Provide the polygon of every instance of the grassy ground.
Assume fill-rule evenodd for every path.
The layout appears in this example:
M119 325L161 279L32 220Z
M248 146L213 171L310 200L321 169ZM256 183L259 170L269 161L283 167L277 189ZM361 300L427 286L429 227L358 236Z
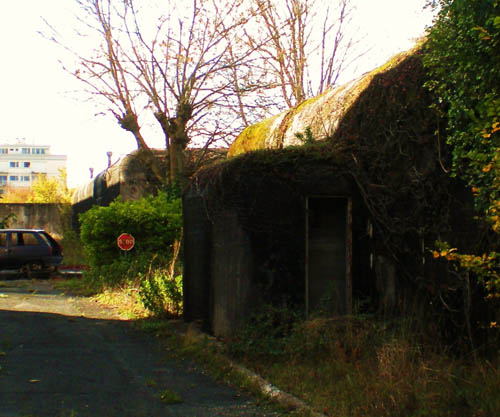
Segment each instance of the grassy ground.
M434 345L423 345L408 329L407 324L388 325L369 318L352 318L348 320L318 319L300 323L284 337L267 340L265 336L256 337L258 332L227 344L229 355L253 369L277 386L301 398L326 415L342 417L351 416L407 416L492 417L500 415L500 373L497 361L452 355Z

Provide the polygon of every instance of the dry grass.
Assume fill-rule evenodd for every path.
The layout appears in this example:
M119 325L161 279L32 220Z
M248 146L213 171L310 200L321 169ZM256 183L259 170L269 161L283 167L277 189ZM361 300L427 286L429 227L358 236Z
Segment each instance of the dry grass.
M259 372L272 383L304 400L326 415L335 417L400 416L496 417L500 415L500 372L497 364L483 360L460 360L436 349L421 346L408 336L408 332L389 331L382 325L365 320L349 324L331 320L318 320L301 324L289 335L280 355L274 355L271 360L263 354L253 355L251 351L233 347L229 349L235 359L244 361L246 366Z

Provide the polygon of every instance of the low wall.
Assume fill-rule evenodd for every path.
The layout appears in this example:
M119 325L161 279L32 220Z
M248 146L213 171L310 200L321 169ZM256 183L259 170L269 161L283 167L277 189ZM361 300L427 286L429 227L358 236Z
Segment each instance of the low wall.
M14 213L16 217L11 219L8 224L9 228L43 229L49 233L57 239L62 238L63 228L63 220L59 208L57 204L44 204L22 203L8 203L4 204L0 204L0 220L6 218L10 213Z

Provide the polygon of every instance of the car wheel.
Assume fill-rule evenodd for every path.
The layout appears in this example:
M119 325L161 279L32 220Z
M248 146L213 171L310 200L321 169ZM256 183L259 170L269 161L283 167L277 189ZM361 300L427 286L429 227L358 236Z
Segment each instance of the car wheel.
M24 265L20 267L18 271L17 276L20 279L28 279L31 277L31 273L29 265Z
M45 278L49 278L49 274L45 269L42 263L40 262L32 262L30 263L25 265L21 268L20 273L21 271L21 276L26 279Z

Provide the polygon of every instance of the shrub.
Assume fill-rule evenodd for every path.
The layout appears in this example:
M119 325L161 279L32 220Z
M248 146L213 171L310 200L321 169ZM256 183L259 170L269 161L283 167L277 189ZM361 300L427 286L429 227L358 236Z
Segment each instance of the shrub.
M130 261L125 259L117 245L116 240L119 235L124 232L132 234L135 238L135 248L125 256L136 259L139 255L160 253L166 257L172 251L174 243L180 240L182 224L181 199L174 193L164 191L155 196L150 196L134 201L122 201L118 198L107 207L94 207L80 215L81 227L81 238L89 258L90 267L100 267L104 265L117 265L117 262L126 264Z
M145 308L156 315L160 316L168 314L172 314L178 316L182 314L182 303L183 299L182 284L182 275L172 276L167 267L156 267L158 268L148 270L146 274L140 274L141 281L140 282L139 297Z

